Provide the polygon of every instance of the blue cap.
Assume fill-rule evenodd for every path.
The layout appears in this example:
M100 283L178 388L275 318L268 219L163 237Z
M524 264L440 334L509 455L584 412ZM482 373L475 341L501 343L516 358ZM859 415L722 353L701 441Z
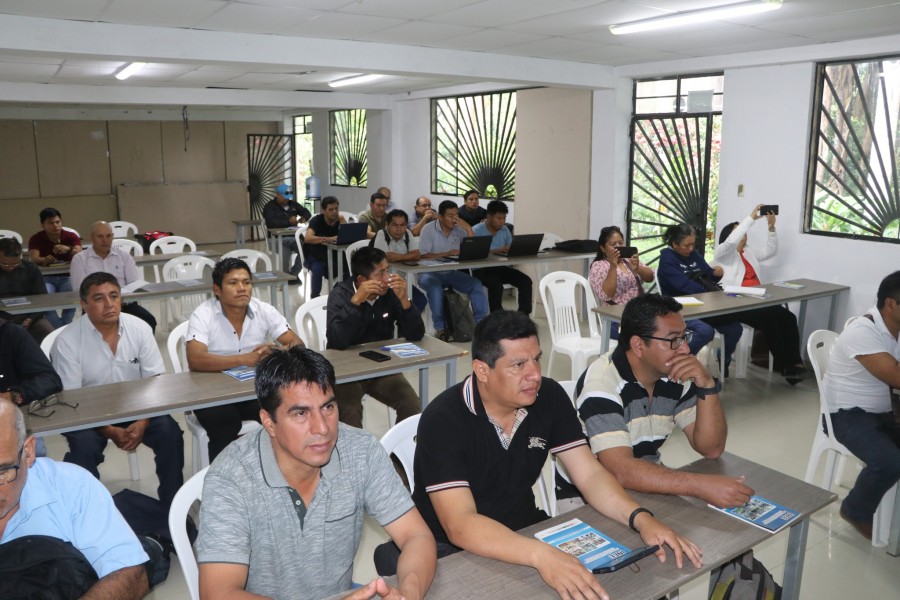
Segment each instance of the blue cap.
M289 200L293 200L294 196L289 185L285 184L281 184L276 187L276 192L284 197Z

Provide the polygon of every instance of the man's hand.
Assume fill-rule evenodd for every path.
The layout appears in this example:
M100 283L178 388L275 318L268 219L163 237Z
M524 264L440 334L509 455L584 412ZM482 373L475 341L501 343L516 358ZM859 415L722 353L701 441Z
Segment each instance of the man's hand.
M648 513L639 513L635 520L635 525L638 529L643 540L648 546L659 545L660 549L655 553L661 563L666 562L666 553L663 545L668 545L673 551L676 567L681 569L683 565L683 557L687 557L696 568L700 568L702 564L702 551L692 542L686 538L680 536L657 520Z
M375 598L383 598L393 600L405 600L405 597L400 593L398 589L387 584L383 578L376 578L364 586L343 597L343 600L369 600Z
M395 274L388 275L388 286L401 301L408 299L407 290L407 281L400 276Z
M55 244L53 248L53 254L66 254L70 252L72 248L69 246L62 244Z
M110 425L110 426L101 427L100 430L101 435L112 441L119 448L125 450L130 440L128 435L125 429L120 427Z
M298 222L298 217L295 215L293 215L289 217L289 222L292 226L297 224Z
M145 431L149 424L149 419L139 419L128 426L125 430L128 440L124 446L120 446L121 449L125 451L134 451L142 442Z
M32 319L30 318L25 318L20 324L23 328L28 329L32 323Z
M460 227L465 230L468 236L473 236L474 234L471 226L463 219L457 215L455 221L456 225Z
M423 220L427 222L437 219L438 215L437 214L433 209L429 208L422 217L422 221Z
M243 360L242 364L250 367L255 366L261 360L270 354L275 347L271 344L263 344L256 347L250 352L242 355Z
M722 508L729 508L741 506L747 503L755 491L744 484L745 476L732 477L717 475L704 475L697 495L710 504Z
M563 600L573 598L593 600L598 599L609 600L609 597L594 575L583 566L578 559L547 544L533 565L538 571L543 580L558 593Z
M372 296L380 296L386 292L384 285L382 282L374 280L367 280L358 286L357 290L351 298L351 302L355 305L359 306L360 305Z
M714 381L712 377L695 355L689 354L677 354L666 363L669 368L668 379L681 383L692 379L697 386L708 388L714 386Z

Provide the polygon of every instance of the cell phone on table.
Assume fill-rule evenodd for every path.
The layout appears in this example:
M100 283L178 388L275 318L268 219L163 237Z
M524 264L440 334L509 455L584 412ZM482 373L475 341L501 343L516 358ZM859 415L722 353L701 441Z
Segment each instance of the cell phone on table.
M605 565L592 569L592 574L601 574L614 572L624 567L628 566L645 557L655 553L660 549L658 545L635 548L632 552L620 557Z
M619 257L625 259L631 258L638 253L638 248L636 247L623 246L618 248L619 252Z
M779 215L779 205L762 205L759 210L759 213L762 217L768 214Z
M360 356L377 362L382 362L390 360L391 358L390 356L376 351L369 350L367 351L363 351L359 353Z

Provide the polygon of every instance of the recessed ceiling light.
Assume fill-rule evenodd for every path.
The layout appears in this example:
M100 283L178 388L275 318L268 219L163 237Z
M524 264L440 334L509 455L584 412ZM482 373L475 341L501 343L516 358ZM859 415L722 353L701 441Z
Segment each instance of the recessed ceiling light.
M329 87L337 88L368 83L384 77L382 74L365 74L361 75L353 76L328 82Z
M130 77L138 72L148 64L145 62L134 62L126 65L120 69L115 73L115 77L120 80L124 80Z
M752 1L698 10L676 13L669 15L609 26L611 33L618 35L648 31L716 20L721 20L779 9L782 5L782 0L752 0Z

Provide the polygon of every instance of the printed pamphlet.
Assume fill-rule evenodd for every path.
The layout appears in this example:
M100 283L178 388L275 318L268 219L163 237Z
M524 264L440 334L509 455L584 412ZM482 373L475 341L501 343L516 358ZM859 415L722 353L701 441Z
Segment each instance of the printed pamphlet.
M750 500L742 506L724 509L709 505L713 508L770 532L775 533L791 523L799 516L798 512L759 496L751 496Z
M802 289L805 287L803 284L799 284L790 282L777 282L772 285L780 287L796 290Z
M144 286L149 284L149 282L143 279L139 279L128 284L124 286L122 286L121 291L124 294L128 294L136 292L141 291Z
M276 274L272 272L261 272L255 274L254 277L259 280L276 279Z
M177 280L177 283L185 287L189 287L202 285L205 283L201 280L197 279L185 279L183 280Z
M620 557L626 555L632 550L580 520L576 518L547 529L538 532L533 535L538 539L544 541L563 551L576 557L589 570L601 567Z
M239 381L247 381L255 378L255 367L241 366L223 371L226 374Z
M695 297L691 296L677 296L673 298L684 306L701 306L705 303Z
M3 305L8 307L13 306L26 305L32 303L25 297L13 297L11 298L5 298L0 301Z
M762 287L750 287L725 285L723 289L726 294L744 295L751 296L757 296L762 297L766 295L766 289Z
M390 352L401 358L410 358L420 356L429 355L428 351L412 343L400 343L382 347L381 350Z

